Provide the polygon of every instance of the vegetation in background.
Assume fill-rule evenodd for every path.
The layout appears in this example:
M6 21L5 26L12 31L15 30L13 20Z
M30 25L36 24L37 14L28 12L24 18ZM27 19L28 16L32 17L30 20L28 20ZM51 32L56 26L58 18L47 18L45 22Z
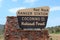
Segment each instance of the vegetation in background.
M1 25L0 23L0 40L4 40L4 34L3 36L4 32L4 25Z
M52 26L54 27L49 27L45 28L49 30L47 31L51 34L60 34L60 26ZM4 34L3 36L4 32L4 25L0 25L0 40L4 40ZM54 37L54 39L55 39L55 38ZM52 40L52 39L51 38L51 40Z
M59 34L60 32L60 26L54 26L53 27L49 27L45 28L48 29L48 32L51 33ZM4 25L1 25L0 23L0 35L4 34Z
M50 34L51 33L60 34L60 26L55 26L53 27L47 27L47 28Z
M0 23L0 34L1 36L4 32L4 25L1 25Z

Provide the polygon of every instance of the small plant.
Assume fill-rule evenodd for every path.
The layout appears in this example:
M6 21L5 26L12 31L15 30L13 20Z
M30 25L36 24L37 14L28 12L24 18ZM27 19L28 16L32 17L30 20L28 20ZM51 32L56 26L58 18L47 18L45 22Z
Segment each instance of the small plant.
M52 40L52 38L49 39Z

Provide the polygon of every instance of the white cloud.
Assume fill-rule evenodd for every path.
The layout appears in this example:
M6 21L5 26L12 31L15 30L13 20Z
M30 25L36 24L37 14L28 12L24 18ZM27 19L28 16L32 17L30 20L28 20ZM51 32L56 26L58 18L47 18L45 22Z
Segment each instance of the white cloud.
M60 6L54 6L56 7L52 7L51 6L50 11L56 11L60 10Z
M3 1L1 0L0 0L1 3Z
M2 2L3 0L0 0L0 8L2 4Z
M0 0L1 1L3 0Z
M25 9L25 7L21 7L17 8L13 8L9 9L9 12L14 13L16 13L16 11L21 9ZM56 7L51 7L50 10L50 12L55 11L56 11L60 10L60 6L54 6Z
M18 8L14 8L7 10L12 13L16 13L18 11L16 10L25 9L25 7L20 7Z
M37 1L38 0L24 0L24 2L29 3L33 3Z
M19 0L12 0L13 2L17 2Z

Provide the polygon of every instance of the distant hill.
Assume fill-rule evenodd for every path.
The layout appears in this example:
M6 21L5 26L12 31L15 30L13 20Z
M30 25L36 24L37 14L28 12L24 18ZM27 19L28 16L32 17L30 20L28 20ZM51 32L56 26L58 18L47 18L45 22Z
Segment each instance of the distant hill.
M47 31L50 33L60 33L60 25L58 26L49 27L45 28L49 30ZM5 25L0 24L0 35L4 33L4 27Z
M4 28L4 25L0 24L0 29Z
M58 26L49 27L47 28L49 32L50 33L54 33L58 34L59 33L60 35L60 25Z
M3 34L4 30L4 25L0 24L0 35Z

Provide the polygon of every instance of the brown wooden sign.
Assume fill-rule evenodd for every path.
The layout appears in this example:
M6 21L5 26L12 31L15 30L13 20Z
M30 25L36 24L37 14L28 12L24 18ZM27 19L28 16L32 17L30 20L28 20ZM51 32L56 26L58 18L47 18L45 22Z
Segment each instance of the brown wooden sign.
M44 7L32 8L19 10L17 12L18 22L20 27L23 28L42 28L40 29L45 28L47 21L49 9L50 8L46 6Z

